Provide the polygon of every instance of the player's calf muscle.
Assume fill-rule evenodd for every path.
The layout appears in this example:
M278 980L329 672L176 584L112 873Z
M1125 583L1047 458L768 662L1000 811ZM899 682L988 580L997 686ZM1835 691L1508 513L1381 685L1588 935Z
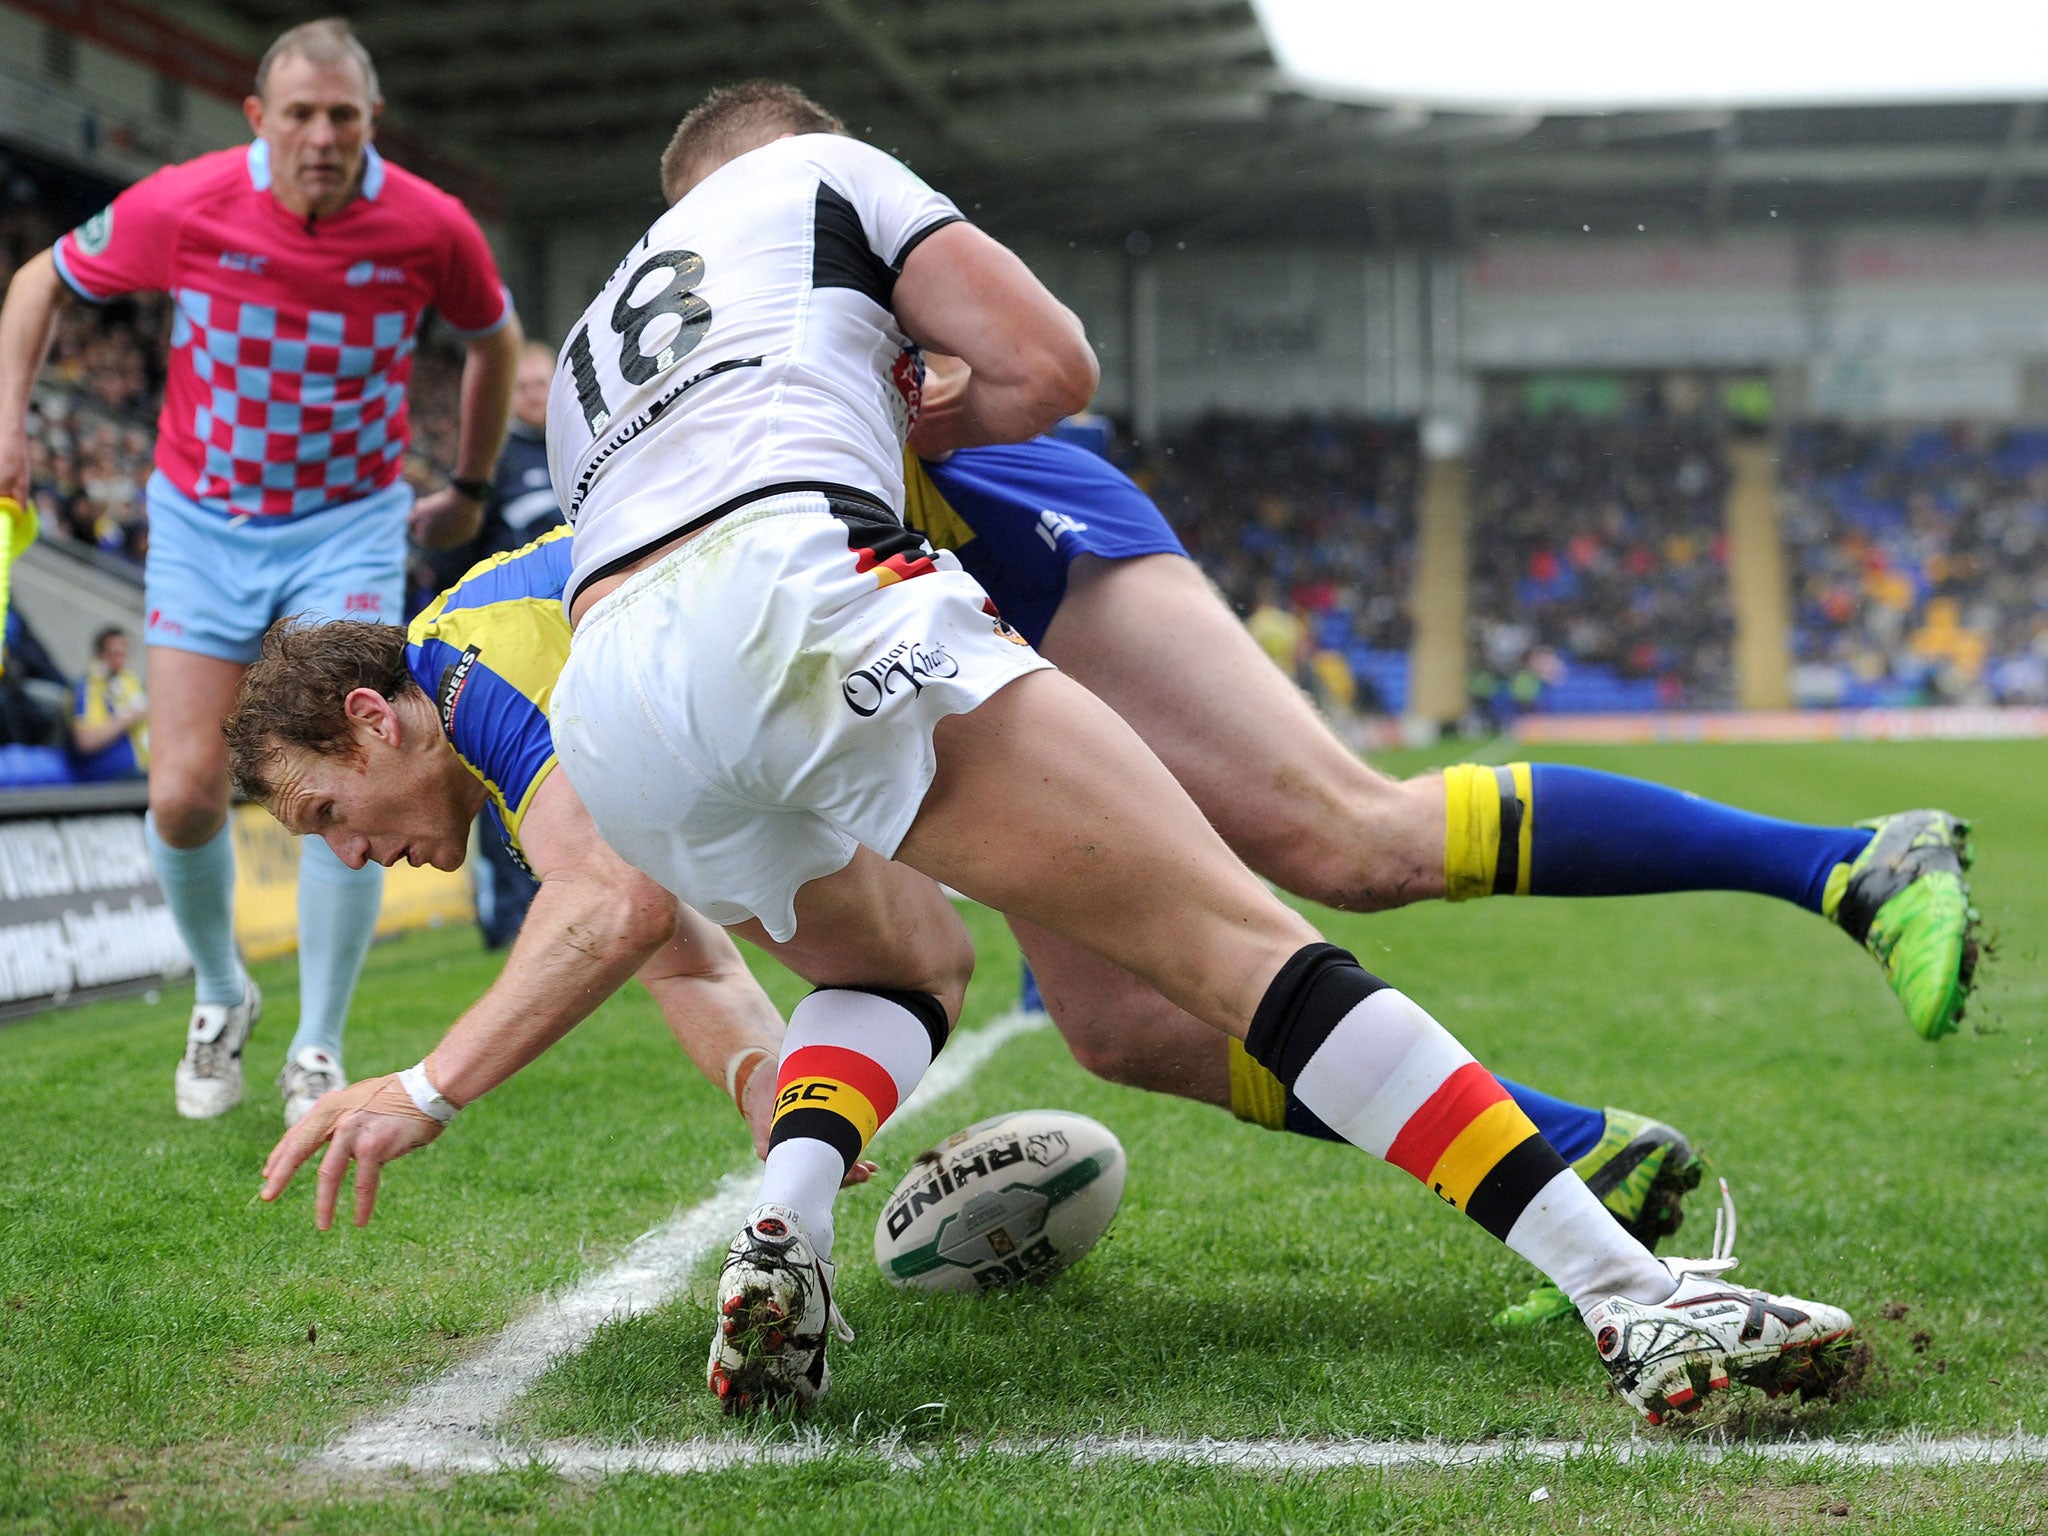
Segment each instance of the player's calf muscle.
M1271 978L1288 955L1316 936L1304 919L1270 897L1230 852L1159 763L1100 702L1055 673L1040 673L1013 683L977 711L945 720L936 734L940 771L897 857L1011 914L1083 943L1142 978L1196 1016L1242 1033ZM1000 810L988 798L995 785L1004 788Z

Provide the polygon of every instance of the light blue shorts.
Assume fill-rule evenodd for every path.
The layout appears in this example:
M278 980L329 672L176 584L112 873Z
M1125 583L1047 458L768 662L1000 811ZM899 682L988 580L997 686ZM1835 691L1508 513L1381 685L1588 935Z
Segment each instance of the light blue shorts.
M262 634L274 620L289 615L403 623L407 517L414 493L402 480L364 499L305 514L232 517L193 502L157 472L145 487L150 537L145 568L146 643L248 664L258 657Z

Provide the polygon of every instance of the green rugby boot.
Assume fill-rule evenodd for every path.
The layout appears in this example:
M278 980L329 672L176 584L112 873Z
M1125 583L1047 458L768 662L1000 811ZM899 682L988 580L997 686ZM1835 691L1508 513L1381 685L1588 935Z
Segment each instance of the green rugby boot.
M1857 824L1876 833L1858 858L1831 871L1823 895L1823 913L1877 958L1912 1027L1925 1039L1935 1040L1956 1031L1971 990L1979 954L1979 913L1971 904L1965 873L1975 854L1968 840L1969 823L1940 810L1922 808Z
M1649 1248L1681 1229L1683 1196L1699 1186L1706 1166L1682 1132L1646 1116L1608 1107L1601 1141L1571 1165L1624 1228ZM1526 1298L1494 1316L1495 1327L1520 1332L1557 1318L1577 1317L1576 1308L1558 1287L1545 1278Z

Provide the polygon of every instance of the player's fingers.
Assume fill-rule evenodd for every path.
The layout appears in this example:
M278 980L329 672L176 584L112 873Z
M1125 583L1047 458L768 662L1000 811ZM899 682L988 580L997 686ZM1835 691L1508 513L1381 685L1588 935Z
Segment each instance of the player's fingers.
M265 1160L262 1199L273 1200L288 1185L296 1171L321 1143L327 1140L342 1112L340 1108L322 1110L323 1096L296 1125L285 1132Z
M878 1165L870 1160L860 1159L850 1168L842 1180L842 1188L849 1188L869 1181L878 1171Z
M354 1119L352 1115L338 1126L320 1165L316 1201L316 1229L323 1231L331 1229L342 1180L353 1155Z
M367 1225L371 1219L381 1175L382 1159L366 1145L358 1150L354 1186L354 1224L359 1228Z
M265 1163L260 1197L266 1201L274 1201L286 1188L319 1141L300 1139L296 1126L284 1136L272 1150Z

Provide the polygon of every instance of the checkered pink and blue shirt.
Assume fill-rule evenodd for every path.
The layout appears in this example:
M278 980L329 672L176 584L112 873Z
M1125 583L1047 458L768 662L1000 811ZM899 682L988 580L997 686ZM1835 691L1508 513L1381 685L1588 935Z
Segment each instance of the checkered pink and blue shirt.
M139 291L165 291L174 299L174 320L156 455L157 468L192 500L228 515L295 515L355 501L388 486L398 475L409 435L406 390L421 315L431 304L459 336L487 335L511 318L511 305L482 232L458 200L369 151L361 194L335 215L309 220L292 214L272 195L266 146L260 141L163 169L120 193L108 208L57 242L53 258L66 285L92 303Z

